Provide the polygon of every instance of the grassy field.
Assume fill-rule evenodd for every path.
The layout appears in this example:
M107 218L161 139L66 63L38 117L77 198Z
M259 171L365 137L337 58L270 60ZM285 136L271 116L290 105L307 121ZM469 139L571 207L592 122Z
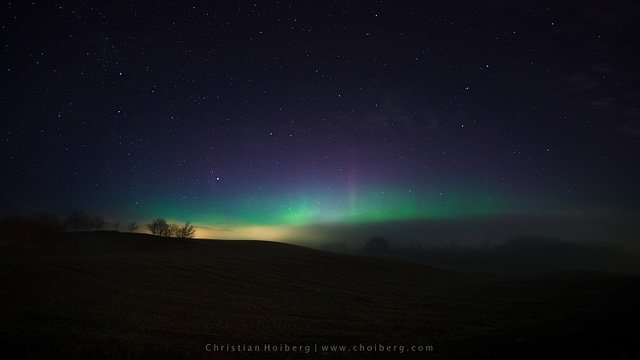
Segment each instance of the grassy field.
M523 279L493 280L406 262L335 254L279 243L251 241L183 241L136 234L102 232L69 234L43 245L5 248L0 255L0 340L2 358L136 358L161 357L208 358L269 357L276 358L318 358L335 357L390 358L400 354L385 352L323 351L320 345L433 345L433 352L403 353L404 357L431 358L638 358L640 351L633 333L640 322L640 278L613 274L577 272L549 273ZM295 352L206 352L206 344L263 344L312 345L309 355Z

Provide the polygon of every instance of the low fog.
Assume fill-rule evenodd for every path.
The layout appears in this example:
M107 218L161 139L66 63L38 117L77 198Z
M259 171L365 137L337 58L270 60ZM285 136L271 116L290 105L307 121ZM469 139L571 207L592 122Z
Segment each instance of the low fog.
M617 212L575 212L575 213L487 218L359 224L321 224L299 228L293 233L301 238L291 242L324 250L347 254L370 255L413 261L441 267L469 271L521 274L525 272L582 270L640 274L640 238L640 219L637 214ZM370 250L369 243L373 237L384 238L386 248Z
M557 214L509 216L448 220L427 220L357 224L318 224L299 227L292 231L287 240L309 245L318 246L329 243L344 243L347 247L360 246L371 236L381 236L387 238L394 245L401 247L419 242L424 246L445 246L453 244L466 247L478 247L498 244L517 236L532 236L554 238L573 243L596 244L615 246L631 250L640 251L640 215L635 213L617 212L582 212Z

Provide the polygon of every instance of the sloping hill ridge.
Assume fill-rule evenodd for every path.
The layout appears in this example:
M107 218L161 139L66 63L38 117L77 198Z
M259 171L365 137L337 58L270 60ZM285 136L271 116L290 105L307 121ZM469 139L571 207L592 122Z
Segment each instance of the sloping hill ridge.
M0 341L2 353L14 358L141 358L154 357L225 358L249 357L298 358L301 353L206 352L205 344L336 344L431 345L433 353L403 353L404 357L431 358L550 358L605 358L638 356L631 329L640 321L640 278L613 275L579 276L555 274L533 280L488 281L427 266L391 260L333 254L281 243L254 241L175 240L136 234L100 232L68 234L45 244L6 248L0 256ZM305 357L362 357L363 353L322 351L314 347ZM366 358L389 358L398 353L368 352Z

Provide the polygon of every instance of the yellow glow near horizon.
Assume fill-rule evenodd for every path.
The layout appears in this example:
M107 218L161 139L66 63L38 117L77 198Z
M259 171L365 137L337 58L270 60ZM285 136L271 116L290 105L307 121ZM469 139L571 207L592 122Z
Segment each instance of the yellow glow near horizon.
M285 241L291 239L294 231L291 227L277 226L237 226L227 227L205 226L196 226L196 238L210 239L239 240L245 239L256 240Z

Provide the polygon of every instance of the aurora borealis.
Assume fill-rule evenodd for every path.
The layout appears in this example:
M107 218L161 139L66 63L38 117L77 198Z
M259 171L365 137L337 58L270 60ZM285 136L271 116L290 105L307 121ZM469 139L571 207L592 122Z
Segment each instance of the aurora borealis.
M198 222L208 220L214 223L268 225L305 225L315 223L348 222L354 223L405 220L432 219L493 215L506 211L503 199L498 199L486 194L460 191L446 197L442 193L428 194L415 190L400 191L392 189L379 188L369 190L325 193L318 191L311 193L273 193L262 195L241 195L225 204L211 204L208 208L204 207L200 212L204 218L198 218ZM150 206L149 211L166 208L172 217L180 218L188 210L175 208L173 214L171 207L161 203Z
M302 240L335 236L339 230L371 227L384 235L386 225L456 223L500 222L502 229L516 217L523 225L514 230L546 235L545 229L559 229L578 240L587 237L580 224L601 224L626 240L636 238L630 227L640 210L639 170L640 130L637 57L640 41L637 5L630 2L494 2L296 2L258 3L161 2L132 4L39 1L3 4L2 124L1 195L3 214L45 211L63 215L78 208L102 215L111 223L146 222L156 217L198 225L200 237ZM312 232L331 227L328 235Z
M237 236L255 234L262 237L287 239L301 235L291 229L308 225L348 224L356 226L361 224L427 220L458 219L501 215L510 211L505 199L495 197L489 193L477 193L472 189L452 191L448 194L442 192L430 193L418 188L401 190L381 187L359 189L348 188L343 191L283 192L273 192L261 195L240 195L225 203L213 203L199 207L195 210L191 207L173 207L167 203L152 204L145 210L151 213L162 212L172 219L192 218L197 224L206 224L213 227L234 228ZM218 237L235 236L213 231Z

